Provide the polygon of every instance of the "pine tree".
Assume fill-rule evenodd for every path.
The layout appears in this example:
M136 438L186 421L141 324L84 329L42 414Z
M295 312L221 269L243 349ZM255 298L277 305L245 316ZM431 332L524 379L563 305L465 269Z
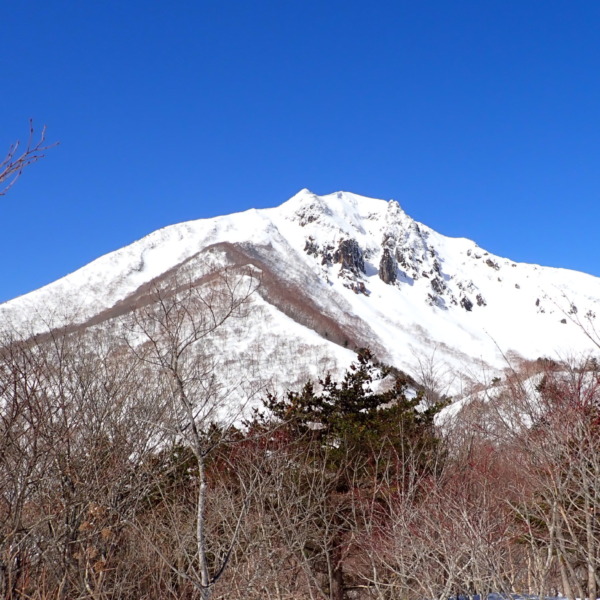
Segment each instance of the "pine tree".
M423 392L409 389L410 379L392 368L378 364L369 349L360 349L354 362L339 383L328 374L319 381L318 388L311 382L307 382L300 392L290 391L284 400L270 394L264 405L287 431L290 438L308 444L317 444L330 454L333 461L342 457L367 455L387 444L390 451L405 452L409 446L423 450L436 444L432 421L444 403L439 403L422 410ZM383 389L374 391L376 382Z
M317 472L328 481L329 491L323 505L323 526L315 525L315 536L321 535L321 542L313 545L324 549L321 564L329 565L326 589L321 590L333 600L346 599L347 578L343 564L352 553L348 533L356 527L355 519L357 507L364 499L373 497L373 491L383 477L394 482L396 492L406 472L406 466L409 461L412 469L430 470L438 444L432 421L442 404L423 409L423 395L411 386L412 380L392 368L378 364L369 349L360 349L356 360L339 382L328 374L315 385L309 381L299 392L290 391L284 399L270 394L265 402L270 416L261 416L263 428L271 418L270 426L276 425L280 452L282 435L297 456L303 456L303 461L290 464L288 476L294 479L295 486L304 478L308 487Z

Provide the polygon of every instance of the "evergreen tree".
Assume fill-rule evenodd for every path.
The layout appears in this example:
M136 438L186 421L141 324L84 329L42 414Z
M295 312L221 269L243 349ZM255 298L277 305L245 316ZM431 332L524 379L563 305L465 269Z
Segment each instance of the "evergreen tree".
M340 382L336 381L328 373L316 386L311 382L307 382L300 392L290 391L284 400L270 394L264 404L273 416L285 429L290 439L303 443L320 446L328 454L330 462L338 469L341 459L366 457L386 446L389 453L405 454L408 449L427 453L428 448L433 450L437 444L433 426L434 417L444 405L444 401L423 409L423 393L409 387L411 380L405 375L390 367L378 365L369 349L360 349L355 360Z
M402 478L407 476L407 464L414 470L424 471L432 468L438 445L432 420L443 404L422 408L423 394L415 390L410 379L392 368L378 364L369 349L360 349L356 360L339 382L328 374L315 385L309 381L299 392L290 391L284 399L270 394L264 403L270 414L256 417L252 429L275 426L274 447L280 452L287 446L295 457L302 456L302 461L291 461L287 475L295 486L313 486L316 472L327 483L325 499L321 496L322 516L314 525L314 542L307 543L303 550L305 556L313 553L315 566L328 565L326 582L321 590L333 600L344 600L349 578L344 565L353 552L349 532L357 529L356 516L363 500L372 501L374 488L383 489L379 483L383 478L393 483L395 494L403 484Z

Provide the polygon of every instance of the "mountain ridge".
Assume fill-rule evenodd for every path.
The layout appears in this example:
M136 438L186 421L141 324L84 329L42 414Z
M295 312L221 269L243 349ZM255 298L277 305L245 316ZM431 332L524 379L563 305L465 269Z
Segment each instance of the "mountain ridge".
M559 353L591 353L597 348L583 333L580 325L591 324L600 308L600 279L584 273L517 262L487 252L470 239L446 237L407 215L397 201L374 199L344 191L321 196L304 189L276 208L258 209L168 226L94 261L54 283L0 305L0 316L6 327L27 328L30 333L42 333L52 326L52 315L63 316L79 326L97 326L129 312L154 282L176 275L185 266L200 281L211 270L250 265L266 279L260 294L275 322L289 318L319 336L324 351L347 361L346 347L370 345L382 359L410 373L420 356L435 356L454 370L499 370L506 366L507 355L529 359ZM317 339L299 330L298 338Z

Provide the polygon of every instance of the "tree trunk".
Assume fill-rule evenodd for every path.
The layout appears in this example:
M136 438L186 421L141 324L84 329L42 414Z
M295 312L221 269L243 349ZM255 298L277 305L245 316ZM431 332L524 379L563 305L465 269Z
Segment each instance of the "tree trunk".
M575 597L572 591L569 581L568 575L565 566L564 562L561 556L559 554L558 559L563 589L562 592L565 597L569 600L575 600Z
M593 526L593 509L590 504L589 493L586 493L585 500L586 539L587 543L587 560L588 582L588 596L589 600L596 600L597 596L595 561L595 552L596 554Z
M337 535L334 540L333 547L331 554L332 564L332 568L330 586L330 594L331 600L345 600L344 587L344 581L342 553L341 541Z
M199 482L199 487L197 505L197 521L196 525L197 545L197 551L202 587L201 594L202 600L209 600L211 594L210 585L209 573L204 532L205 518L206 494L207 486L204 459L201 455L197 455Z

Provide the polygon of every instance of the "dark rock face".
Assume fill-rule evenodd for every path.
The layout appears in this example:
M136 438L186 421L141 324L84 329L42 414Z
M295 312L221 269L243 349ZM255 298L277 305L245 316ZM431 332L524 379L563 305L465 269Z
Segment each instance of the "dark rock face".
M466 296L463 296L460 301L460 305L467 311L472 311L473 305L472 301Z
M444 282L440 277L436 276L431 281L431 286L434 292L439 295L443 295L446 289L446 286Z
M335 263L341 263L341 268L350 271L356 275L365 272L363 253L355 239L348 239L340 242L338 248L334 254L333 259Z
M320 246L313 237L309 236L305 242L304 251L310 256L312 256L318 259L320 256L322 265L331 266L333 259L333 255L334 247L330 244Z
M319 248L312 237L310 237L306 239L304 250L309 256L317 256L319 252Z
M393 284L397 278L397 264L396 260L389 249L385 247L379 266L379 277L387 284Z
M369 297L370 293L365 286L364 282L360 281L356 281L349 285L349 289L351 289L357 294L362 294Z

